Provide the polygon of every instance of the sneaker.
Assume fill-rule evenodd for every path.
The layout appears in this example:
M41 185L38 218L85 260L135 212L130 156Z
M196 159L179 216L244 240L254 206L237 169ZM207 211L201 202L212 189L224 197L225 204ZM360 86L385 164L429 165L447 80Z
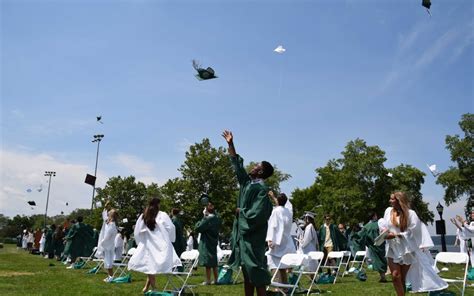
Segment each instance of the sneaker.
M113 281L111 280L115 279L111 276L109 276L103 280L104 282L109 283Z
M74 265L72 264L69 266L65 268L68 269L73 269L74 267Z
M211 283L206 281L201 284L202 285L210 285Z

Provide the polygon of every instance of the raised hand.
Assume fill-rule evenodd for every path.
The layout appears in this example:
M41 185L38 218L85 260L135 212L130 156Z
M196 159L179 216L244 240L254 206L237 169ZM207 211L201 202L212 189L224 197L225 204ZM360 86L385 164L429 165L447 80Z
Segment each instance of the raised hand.
M222 134L222 135L226 141L226 142L230 144L231 143L233 142L233 136L231 131L225 130L224 131Z

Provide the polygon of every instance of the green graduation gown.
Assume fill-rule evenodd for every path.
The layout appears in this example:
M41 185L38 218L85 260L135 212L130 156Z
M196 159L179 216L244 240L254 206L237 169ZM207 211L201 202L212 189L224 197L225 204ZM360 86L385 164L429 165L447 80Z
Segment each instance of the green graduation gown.
M329 227L330 231L330 235L333 245L333 251L343 251L348 250L348 245L347 238L340 232L335 224L330 224ZM324 224L320 227L319 236L319 244L321 249L323 249L326 235L326 229L324 225Z
M265 254L266 244L265 240L268 226L268 219L270 218L273 207L268 196L268 187L262 183L258 182L252 182L245 169L243 163L243 159L238 155L230 158L235 171L240 187L239 195L237 201L237 207L241 211L234 221L231 240L232 248L232 253L228 263L235 268L242 266L243 271L252 285L259 287L269 285L271 277L267 267L267 262Z
M387 261L385 255L385 243L380 246L375 246L374 243L375 238L379 235L379 229L377 221L371 221L364 226L361 231L359 231L355 239L356 243L361 247L365 249L365 245L369 248L370 252L369 252L373 267L375 271L382 272L386 273L387 269Z
M67 242L67 247L65 252L70 255L71 259L74 261L77 257L88 256L91 254L91 246L93 241L92 236L92 228L88 227L83 223L78 222L72 226L66 237Z
M52 258L54 255L54 251L53 234L53 230L50 228L48 228L46 233L45 240L45 254L46 252L49 256L49 258Z
M173 244L174 249L178 256L179 258L184 251L185 251L186 247L186 241L183 235L184 229L183 224L179 218L178 217L174 217L173 216L172 221L175 227L175 232L176 234L175 241Z
M195 225L195 231L201 234L200 240L198 248L199 254L199 263L201 266L212 267L217 267L218 263L217 256L217 247L218 241L219 231L221 224L221 220L215 215L210 215L205 217Z

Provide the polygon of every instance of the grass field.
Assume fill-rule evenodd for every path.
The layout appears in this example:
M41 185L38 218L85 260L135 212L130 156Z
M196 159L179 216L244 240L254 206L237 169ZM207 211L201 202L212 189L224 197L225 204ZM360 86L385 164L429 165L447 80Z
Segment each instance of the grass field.
M36 255L31 255L21 250L17 250L15 245L6 245L0 252L0 295L140 295L145 282L145 276L138 273L132 272L132 283L124 284L109 284L102 281L106 276L104 270L94 275L85 274L85 270L67 270L64 265L59 262L42 258ZM377 295L395 295L391 282L385 283L378 283L378 274L369 271L367 282L360 282L353 276L347 276L343 278L334 285L319 285L325 295L362 295L366 296ZM197 295L203 296L218 295L243 295L243 285L240 283L235 285L205 286L199 286L194 289ZM203 269L199 268L190 282L196 284L204 282ZM459 267L450 266L450 276L461 276L461 271ZM157 287L162 288L165 283L165 276L157 276ZM474 288L470 287L466 290L466 295L474 295ZM454 287L450 287L450 291L460 294ZM309 282L303 280L303 287ZM51 262L55 266L48 266ZM427 295L426 293L416 295Z

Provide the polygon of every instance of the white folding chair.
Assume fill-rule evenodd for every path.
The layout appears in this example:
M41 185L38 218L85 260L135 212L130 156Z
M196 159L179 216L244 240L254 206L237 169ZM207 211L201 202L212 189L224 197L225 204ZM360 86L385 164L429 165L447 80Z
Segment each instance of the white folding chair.
M344 251L332 251L327 254L327 256L326 260L324 264L321 268L326 268L330 270L335 270L335 277L333 283L334 284L336 283L337 277L338 276L342 266L344 255L345 257ZM336 261L336 265L328 265L328 261L333 259Z
M122 256L122 261L119 263L113 263L113 267L117 267L113 275L114 279L116 275L118 273L119 273L117 277L122 277L125 273L127 269L129 260L133 255L136 250L136 248L130 248L127 253L126 255Z
M104 263L104 261L102 258L98 258L96 257L97 251L97 247L94 247L92 252L90 256L88 257L77 257L85 261L84 266L83 264L82 268L90 267L94 267L96 269L95 273L96 273L100 270ZM94 262L97 265L93 266Z
M460 290L462 296L464 296L465 289L467 285L467 277L469 261L469 257L466 253L454 252L441 252L436 255L434 265L436 268L436 264L439 263L461 264L465 265L463 279L454 278L446 278L442 277L442 279L448 283L463 283L461 288L455 285L454 286Z
M192 288L197 285L189 285L188 281L194 269L198 264L199 253L198 250L193 250L189 251L186 251L181 254L182 270L184 271L178 271L178 266L174 267L172 272L166 275L168 279L163 291L169 291L171 290L167 290L168 286L172 286L172 292L177 293L180 295L184 292L186 288L190 290L194 296L195 294ZM178 284L174 284L173 278L177 279Z
M342 275L343 278L344 276L347 272L351 257L351 255L352 255L350 251L341 251L345 254L344 255L341 261L341 268L342 266L344 267L344 271L340 270L339 271Z
M218 255L218 266L226 265L231 255L232 251L230 250L222 250Z
M305 270L304 269L303 274L307 276L311 279L311 283L307 293L307 295L310 295L313 286L314 284L316 288L321 294L321 291L317 285L315 285L315 282L317 282L318 275L318 271L322 263L324 257L324 253L319 251L312 251L314 252L309 252L307 255L307 260L308 264L313 260L317 262L314 271Z
M367 253L366 251L357 251L354 257L354 261L353 259L350 263L351 263L349 270L350 270L355 266L353 265L358 264L359 268L359 269L363 269L362 268L364 264L366 259ZM361 258L363 259L361 260L357 260Z
M304 270L304 265L306 264L307 256L304 254L285 254L281 259L279 264L272 277L271 282L267 290L268 290L272 287L277 289L278 291L284 295L293 295L298 287L298 285ZM288 284L284 283L276 282L275 279L278 273L279 269L284 269L287 268L292 268L294 273L298 275L296 282L293 284Z

